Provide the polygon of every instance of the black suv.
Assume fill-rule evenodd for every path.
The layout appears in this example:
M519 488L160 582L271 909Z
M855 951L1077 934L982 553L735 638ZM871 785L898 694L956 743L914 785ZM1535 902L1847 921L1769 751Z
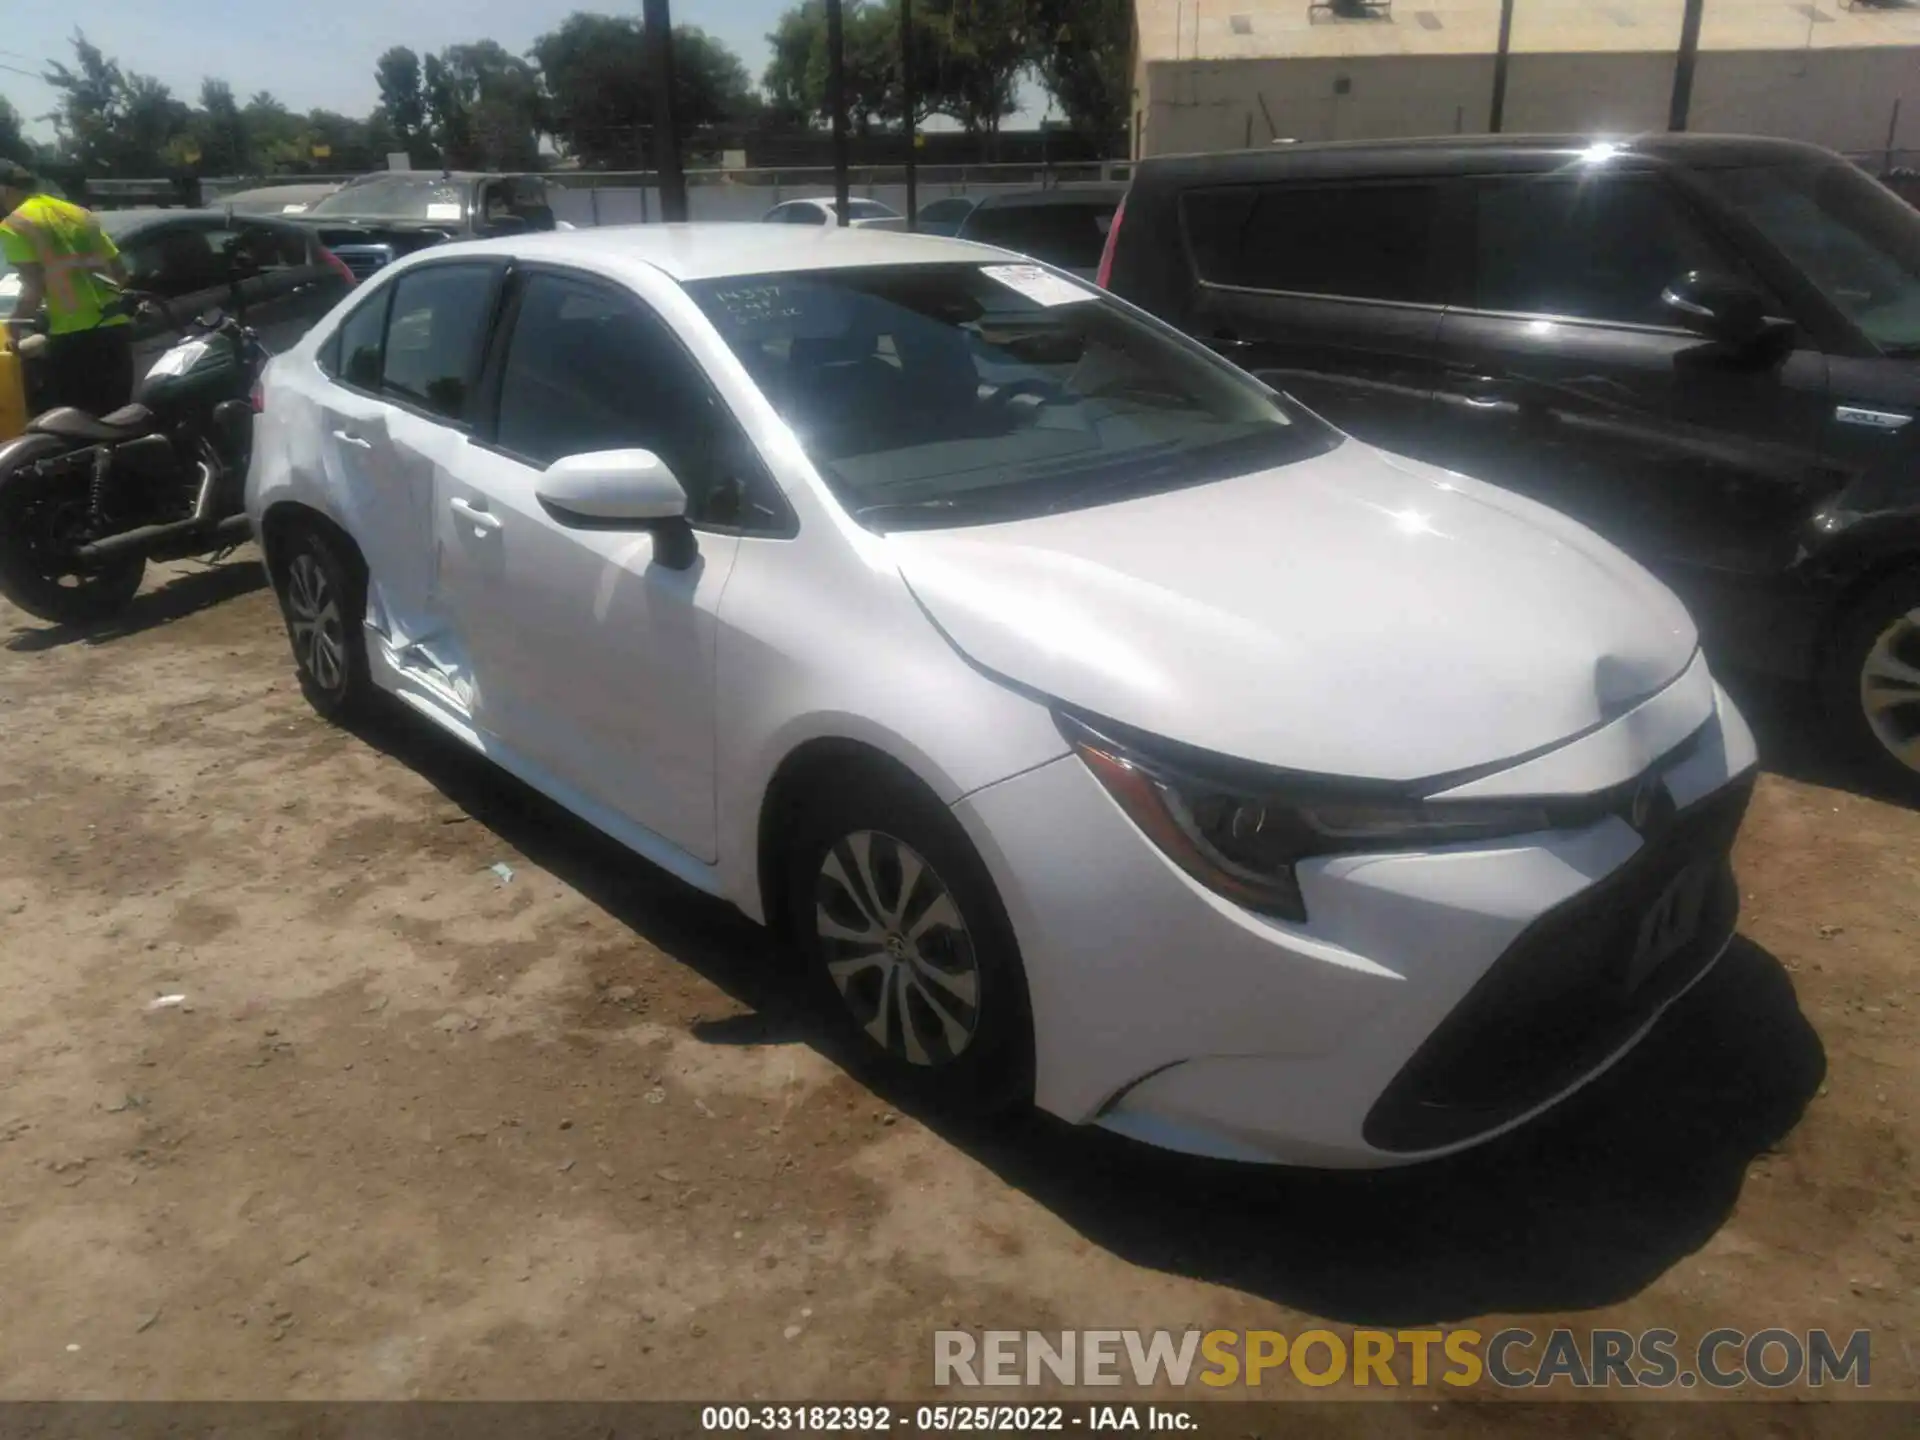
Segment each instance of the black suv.
M1141 162L1102 263L1101 283L1186 330L1363 440L1534 496L1586 522L1656 570L1693 608L1711 656L1725 664L1818 681L1839 731L1901 788L1920 794L1920 423L1920 214L1841 156L1808 145L1744 137L1661 136L1624 142L1510 137L1309 145Z

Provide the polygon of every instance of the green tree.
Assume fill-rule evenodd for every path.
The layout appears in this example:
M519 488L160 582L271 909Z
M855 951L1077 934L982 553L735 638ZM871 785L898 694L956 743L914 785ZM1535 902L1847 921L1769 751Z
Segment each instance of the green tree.
M390 134L400 147L411 152L424 138L426 111L420 59L414 51L404 46L395 46L383 53L376 63L376 80L381 98L380 107Z
M1019 81L1030 64L1033 42L1031 5L1028 0L927 0L923 31L940 73L935 89L936 107L970 134L996 134L1003 119L1017 111Z
M856 133L866 134L877 124L898 124L901 118L898 4L847 0L843 8L843 73L849 122ZM821 0L807 0L784 13L767 39L773 53L762 80L772 115L793 124L826 125L831 123L827 92L828 57L825 7ZM916 47L917 121L939 109L938 83L940 79L938 38L924 35Z
M254 167L245 120L230 85L223 80L208 78L203 81L199 106L190 127L200 152L199 169L206 175L233 175L249 173Z
M539 165L538 139L545 127L545 102L534 68L491 40L470 44L450 46L423 61L423 88L425 111L445 164L462 168L529 170Z
M552 130L558 143L585 166L603 168L647 163L644 139L652 127L653 84L643 25L639 18L575 12L555 30L536 39L532 52L543 78ZM696 27L674 27L674 108L676 124L682 130L749 121L759 106L746 70L734 52Z
M24 123L18 111L4 96L0 96L0 158L10 159L23 163L28 162L35 148L28 140L24 131Z
M1132 0L1033 0L1033 65L1041 81L1076 131L1100 145L1110 144L1128 128L1132 102Z

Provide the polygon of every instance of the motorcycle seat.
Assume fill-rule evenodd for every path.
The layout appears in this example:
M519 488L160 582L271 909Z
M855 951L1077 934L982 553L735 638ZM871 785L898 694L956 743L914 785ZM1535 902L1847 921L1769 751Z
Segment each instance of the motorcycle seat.
M46 412L29 423L26 430L72 440L93 443L111 443L133 439L155 431L158 419L151 410L140 404L131 404L98 418L74 407L60 407Z

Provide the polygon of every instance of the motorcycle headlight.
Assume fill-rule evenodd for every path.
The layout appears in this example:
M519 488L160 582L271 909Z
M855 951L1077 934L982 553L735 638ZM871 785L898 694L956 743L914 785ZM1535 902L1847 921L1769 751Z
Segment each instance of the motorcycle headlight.
M1360 851L1403 850L1534 833L1555 827L1547 806L1537 802L1442 802L1389 794L1356 785L1344 796L1340 782L1232 781L1200 774L1150 752L1138 742L1119 743L1067 715L1056 715L1062 733L1101 784L1139 828L1188 875L1220 895L1252 910L1299 922L1307 918L1295 867L1304 858Z

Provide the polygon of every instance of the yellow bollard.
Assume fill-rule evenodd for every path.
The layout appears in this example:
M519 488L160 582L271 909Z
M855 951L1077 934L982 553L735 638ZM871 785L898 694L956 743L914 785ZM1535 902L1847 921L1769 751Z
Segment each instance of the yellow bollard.
M23 431L29 418L26 403L24 366L10 339L0 329L0 443L10 440Z

